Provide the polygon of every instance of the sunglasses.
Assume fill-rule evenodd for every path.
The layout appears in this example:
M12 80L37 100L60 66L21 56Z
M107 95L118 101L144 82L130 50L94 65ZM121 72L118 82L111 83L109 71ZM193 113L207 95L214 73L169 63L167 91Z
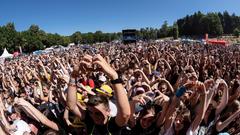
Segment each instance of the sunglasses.
M92 111L88 109L87 108L87 112L92 116L94 116L99 117L104 115L99 111Z

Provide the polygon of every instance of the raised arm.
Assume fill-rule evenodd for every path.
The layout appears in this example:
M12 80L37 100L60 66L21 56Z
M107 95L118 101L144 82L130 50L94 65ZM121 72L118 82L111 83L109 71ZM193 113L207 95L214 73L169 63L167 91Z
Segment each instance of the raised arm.
M137 57L134 53L129 53L132 57L133 55L133 57L136 61L139 66L140 64L139 59Z
M177 63L175 58L168 52L165 53L170 57L170 58L174 65L178 64Z
M149 76L152 72L151 65L148 60L143 60L144 67L143 68L144 70L142 71L145 71L145 74L146 72Z
M214 80L213 79L209 79L204 82L204 83L207 93L207 98L206 107L207 109L209 105L216 90L218 86L214 85Z
M164 131L166 131L170 128L172 124L175 119L176 114L175 116L175 114L176 110L180 103L180 99L178 97L174 96L173 96L170 103L169 102L169 106L167 110L166 111L165 119L164 124ZM162 124L162 121L160 120L159 119L157 124L158 126Z
M223 121L218 121L216 125L216 128L218 132L220 132L225 128L235 119L240 115L240 109L239 109L224 121L222 122Z
M68 126L72 125L72 124L69 119L69 111L66 107L64 113L64 119Z
M49 80L48 79L48 75L50 74L48 74L46 69L41 60L39 60L39 64L38 62L39 66L43 69L44 74L48 81L51 81Z
M13 79L10 74L9 79L9 80L11 87L14 91L15 92L17 92L17 88L15 86L13 82Z
M75 65L74 64L74 68L72 74L71 72L70 81L68 86L67 95L67 105L68 109L80 118L80 119L84 119L83 115L83 111L77 106L77 93L76 80L79 75L79 64Z
M140 104L142 105L146 104L146 99L151 100L152 100L150 97L146 96L146 93L144 93L133 97L131 101L130 100L130 104L131 114L129 120L130 127L135 127L137 118L140 112L137 112L137 115L135 111L136 109L136 104Z
M217 107L216 110L216 114L214 115L218 116L225 107L227 106L229 97L228 89L228 85L226 83L222 78L221 80L218 81L220 81L219 85L223 85L223 93L222 97L220 101L220 103Z
M3 90L7 90L6 85L6 79L4 73L2 73L2 86Z
M6 132L10 134L11 127L8 121L7 120L7 119L4 114L4 108L5 108L2 102L2 98L0 96L0 121L1 125L0 125L4 131L3 132L5 131Z
M159 78L161 79L158 79L150 83L150 85L151 87L155 85L157 83L163 82L167 84L167 87L169 91L170 89L171 93L174 93L174 90L172 86L169 81L165 80L167 79Z
M137 69L133 72L138 73L140 73L142 76L144 81L148 84L150 84L150 81L149 80L143 71L139 69Z
M160 95L154 99L155 103L156 104L162 107L162 110L159 116L158 115L157 123L157 127L160 128L162 124L163 125L165 121L165 118L167 111L168 108L170 103L170 98L162 93L160 91Z
M114 83L116 84L112 84L113 88L117 103L117 111L118 109L117 115L115 121L117 125L121 127L127 124L128 121L130 116L130 107L127 95L124 90L122 83ZM108 76L111 80L115 80L119 78L119 77L116 71L106 62L102 56L98 54L99 55L94 56L93 60L93 64L95 64L99 65Z
M196 111L196 115L193 121L190 126L190 130L193 132L197 129L201 122L204 117L206 109L206 105L207 97L205 86L202 82L198 82L194 85L197 87L197 91L200 95L200 103L197 107Z
M160 58L160 54L157 47L156 46L152 46L152 48L153 48L155 52L156 58Z
M23 74L23 78L26 84L30 84L30 83L27 78L26 73L25 71Z
M53 93L52 93L54 89L52 83L49 89L48 100L48 101L52 103L54 103L53 97Z
M55 59L56 61L60 66L64 73L64 74L69 76L69 73L68 72L61 62L58 58Z
M49 97L48 96L46 97L44 96L43 91L43 86L40 90L40 100L47 102L49 101Z
M29 69L34 77L39 81L41 82L41 80L37 74L36 71L29 68Z
M234 100L239 98L240 96L240 86L239 86L236 91L233 95L229 97L229 101L228 104L233 102Z
M167 68L167 74L171 71L171 67L169 63L164 59L162 61L164 62Z
M43 114L37 109L28 102L21 98L19 99L18 99L15 101L19 107L22 107L23 111L31 117L36 119L36 120L49 127L57 131L59 130L59 129L58 125L54 122L50 120Z
M195 82L188 82L184 84L184 85L177 89L175 94L171 99L169 105L169 106L166 112L164 126L164 130L166 131L170 128L172 124L175 119L176 115L176 110L180 104L180 97L183 96L187 89L193 87L195 84Z

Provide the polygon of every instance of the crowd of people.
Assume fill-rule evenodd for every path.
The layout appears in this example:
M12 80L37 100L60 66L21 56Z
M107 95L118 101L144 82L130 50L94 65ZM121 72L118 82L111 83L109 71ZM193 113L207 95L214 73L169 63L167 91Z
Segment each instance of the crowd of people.
M22 56L9 61L5 61L0 67L0 135L104 135L195 135L240 134L240 47L234 45L226 47L219 46L203 45L195 43L189 44L178 42L167 41L160 43L152 43L144 42L137 44L131 44L127 45L117 44L92 45L87 48L83 48L79 46L73 46L69 50L57 52L54 51L47 54Z

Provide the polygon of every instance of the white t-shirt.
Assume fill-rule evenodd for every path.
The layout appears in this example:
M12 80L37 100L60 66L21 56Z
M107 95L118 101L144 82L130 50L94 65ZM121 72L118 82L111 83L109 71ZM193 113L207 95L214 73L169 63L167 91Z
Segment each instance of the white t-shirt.
M191 126L190 127L187 132L186 135L197 135L198 133L199 127L199 125L195 131L192 131Z
M13 133L16 135L23 135L24 132L29 132L30 134L31 130L30 127L25 121L21 120L16 120L12 123L15 125L16 125L16 131Z
M109 103L110 113L111 117L115 117L117 114L117 108L115 104L111 101L109 99Z

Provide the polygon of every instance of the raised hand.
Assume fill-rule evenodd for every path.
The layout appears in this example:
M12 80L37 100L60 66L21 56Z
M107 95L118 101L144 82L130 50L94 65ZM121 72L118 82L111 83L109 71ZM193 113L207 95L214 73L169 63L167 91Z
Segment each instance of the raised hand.
M203 83L199 81L198 80L195 84L195 86L194 86L199 94L201 95L205 93L206 92L204 83Z
M118 74L117 73L106 61L100 54L98 54L94 56L92 60L93 64L96 64L100 66L105 74L106 74L113 80L117 79L118 78Z
M155 98L154 99L155 104L159 105L160 106L164 106L162 105L170 100L170 98L159 91L158 94L159 92L159 96L158 96Z
M151 92L147 92L142 94L141 94L133 97L132 100L135 104L138 103L142 104L140 105L144 105L147 103L147 99L148 101L152 101L154 100L150 97L146 95Z

